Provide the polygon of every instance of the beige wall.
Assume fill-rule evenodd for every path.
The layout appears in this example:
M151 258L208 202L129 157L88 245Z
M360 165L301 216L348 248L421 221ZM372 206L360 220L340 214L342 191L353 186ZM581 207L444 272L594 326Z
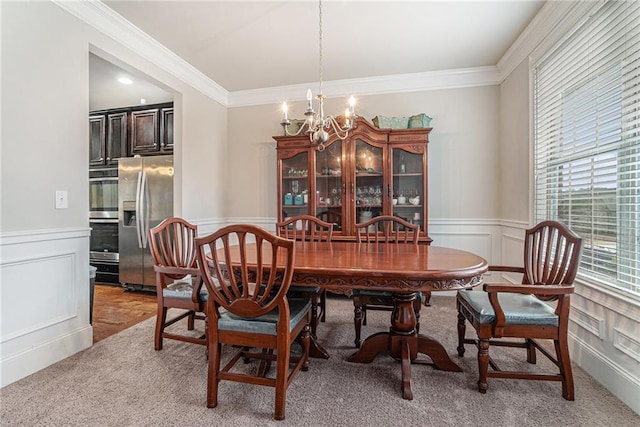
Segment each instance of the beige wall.
M274 218L276 214L277 195L276 190L276 157L275 142L271 136L280 134L281 130L279 123L280 117L279 106L267 105L238 108L232 108L228 109L229 127L229 159L228 182L226 195L227 215L231 218Z
M224 195L229 184L227 177L229 168L227 148L227 108L202 95L198 96L194 93L189 102L183 105L182 111L183 123L183 148L175 156L181 158L183 181L179 187L182 191L182 210L175 213L192 220L218 218L227 216L224 201Z
M433 118L429 149L429 204L430 218L446 218L461 219L465 218L496 219L499 213L497 189L500 156L498 142L498 111L499 91L497 86L486 86L469 88L358 97L357 113L370 120L376 115L403 116L425 113ZM276 200L276 162L275 141L269 136L281 134L279 105L230 108L229 113L229 151L231 168L228 174L234 189L228 195L229 217L275 217L277 209ZM344 110L344 99L329 99L325 105L325 111L337 114ZM292 117L302 117L303 105L295 102L291 107Z
M530 210L529 200L530 196L530 124L529 75L528 60L524 60L503 82L500 87L499 104L500 154L498 184L499 203L500 207L499 217L505 220L529 222Z
M87 180L88 156L88 125L85 117L88 110L88 76L87 29L51 3L24 3L2 2L2 15L2 187L1 226L2 232L37 229L88 226L88 184ZM67 190L69 194L69 210L54 210L54 190Z

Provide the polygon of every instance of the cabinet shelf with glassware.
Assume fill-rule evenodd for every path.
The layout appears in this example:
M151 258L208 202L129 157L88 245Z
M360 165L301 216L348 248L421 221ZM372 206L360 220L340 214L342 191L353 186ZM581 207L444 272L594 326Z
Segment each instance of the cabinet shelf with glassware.
M279 205L282 211L281 220L287 217L308 213L309 205L309 184L308 173L309 153L305 150L300 150L294 149L289 151L288 155L278 160L279 165L278 170L279 181L281 184L278 188L278 193L280 201Z
M359 117L354 120L353 128L346 139L342 140L333 134L321 150L304 134L297 136L276 136L278 159L278 221L298 214L308 214L334 224L334 240L355 240L355 225L380 215L395 215L420 226L421 230L420 242L429 244L431 240L428 235L427 224L427 147L430 128L398 129L383 129L375 127L363 118Z

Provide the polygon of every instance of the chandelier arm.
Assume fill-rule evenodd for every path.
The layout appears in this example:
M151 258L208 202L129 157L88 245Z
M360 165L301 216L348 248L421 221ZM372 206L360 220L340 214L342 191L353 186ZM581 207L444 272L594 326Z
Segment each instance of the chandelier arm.
M325 123L329 123L334 132L339 139L343 140L347 138L350 128L343 128L337 123L336 119L331 116L326 116L325 121ZM341 135L341 131L342 132L344 136ZM327 126L325 125L325 127L329 127Z
M305 120L305 121L299 128L297 132L293 133L289 132L287 128L290 123L284 122L280 123L282 124L284 130L284 134L287 136L298 136L304 132L310 132L314 129L310 125L308 120Z

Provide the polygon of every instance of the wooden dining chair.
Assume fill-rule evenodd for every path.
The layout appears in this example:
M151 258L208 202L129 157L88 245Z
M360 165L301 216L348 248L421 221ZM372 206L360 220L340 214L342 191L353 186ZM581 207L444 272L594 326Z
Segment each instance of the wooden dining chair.
M308 215L298 215L277 223L276 228L279 236L289 239L306 242L331 242L333 233L333 224L321 220L315 217ZM311 327L312 334L316 335L318 323L326 321L326 293L324 289L318 286L307 286L292 284L289 290L289 297L302 297L311 299L312 308L311 311L312 314Z
M187 330L194 330L195 319L205 319L205 304L208 296L206 290L203 286L197 263L195 241L198 227L181 218L173 217L164 220L157 226L149 230L150 249L154 262L154 269L156 278L157 312L154 342L155 350L162 350L164 338L206 345L206 334L198 337L167 332L165 328L187 317ZM170 308L187 310L167 321L167 315Z
M464 343L472 343L477 346L479 371L478 390L485 394L488 388L487 378L512 378L532 380L562 381L562 396L567 400L574 400L574 385L567 338L570 304L570 295L574 290L573 283L577 273L582 252L582 239L563 224L553 221L544 221L525 232L523 267L490 266L488 271L523 273L522 284L485 284L482 291L459 291L457 296L458 318L458 354L462 357L465 351ZM536 364L536 348L559 368L559 373L502 371L488 353L491 345L527 348L527 363ZM542 339L554 340L555 357L536 340ZM473 326L477 334L477 339L465 339L466 320ZM557 300L554 308L545 301ZM518 338L522 340L499 340L502 338Z
M202 277L209 294L207 309L208 365L207 388L207 407L216 407L218 403L218 384L222 380L275 387L275 404L274 419L279 420L285 419L286 390L300 369L307 370L310 344L310 314L311 304L308 299L288 299L287 294L292 280L295 251L295 241L280 237L254 225L238 224L225 227L208 236L196 239L197 254ZM235 347L235 353L221 369L221 354L224 343ZM263 362L256 372L251 371L248 363L242 363L234 369L239 360L249 362L252 358ZM293 356L290 349L292 342L298 340L302 349L302 356ZM263 368L265 362L276 362L275 377L268 377L269 369Z
M355 224L357 243L407 244L417 245L419 236L419 226L408 222L396 216L382 215L362 223ZM382 291L353 289L355 337L355 345L358 349L361 344L361 332L362 324L366 325L368 310L381 311L392 311L394 307L392 292ZM419 323L422 293L418 293L414 305L414 310L416 317L416 328L419 329Z

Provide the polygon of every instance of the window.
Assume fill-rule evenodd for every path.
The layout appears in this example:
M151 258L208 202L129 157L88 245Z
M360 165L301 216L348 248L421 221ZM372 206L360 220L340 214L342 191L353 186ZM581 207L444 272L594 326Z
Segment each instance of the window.
M553 219L564 223L584 238L584 250L579 276L591 282L613 286L640 294L640 1L608 1L600 6L578 29L560 43L534 66L535 221Z

